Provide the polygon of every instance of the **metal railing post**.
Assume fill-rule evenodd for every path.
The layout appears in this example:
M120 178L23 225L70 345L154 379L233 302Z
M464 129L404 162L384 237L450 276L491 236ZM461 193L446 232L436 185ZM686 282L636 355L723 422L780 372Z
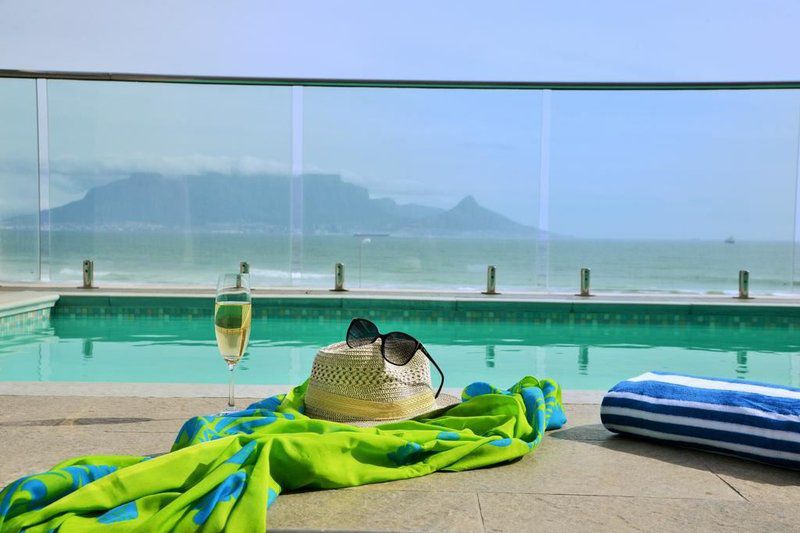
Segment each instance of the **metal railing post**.
M482 292L482 294L491 295L498 294L496 290L496 267L493 265L489 265L487 268L487 273L486 290Z
M334 288L330 290L337 292L343 292L347 290L344 287L345 280L345 276L344 265L341 263L336 263L334 270Z
M750 283L750 275L749 271L745 270L740 270L738 278L738 299L750 299L749 291Z
M84 259L82 267L83 279L82 288L88 289L93 288L94 264L92 260Z
M580 291L578 295L582 297L587 297L592 296L590 292L591 272L589 268L584 267L580 269Z

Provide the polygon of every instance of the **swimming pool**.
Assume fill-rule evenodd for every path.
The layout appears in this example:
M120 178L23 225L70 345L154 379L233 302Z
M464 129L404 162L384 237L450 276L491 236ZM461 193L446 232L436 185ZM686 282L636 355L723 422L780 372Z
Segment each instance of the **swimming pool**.
M557 379L566 389L605 390L622 379L650 370L664 370L730 378L752 379L787 385L800 385L800 336L791 329L695 325L620 325L553 323L542 324L447 320L433 322L406 319L377 321L383 331L400 329L420 338L445 371L447 387L461 387L477 379L507 386L526 374ZM49 324L28 334L0 338L0 381L195 383L226 383L225 364L217 352L211 318L185 317L57 316ZM237 384L296 384L307 378L317 348L343 338L349 318L254 318L250 346L237 371Z

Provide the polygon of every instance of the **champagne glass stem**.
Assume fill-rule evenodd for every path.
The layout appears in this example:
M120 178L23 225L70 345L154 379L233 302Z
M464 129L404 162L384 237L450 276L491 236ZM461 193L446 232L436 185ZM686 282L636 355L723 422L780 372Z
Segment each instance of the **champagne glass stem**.
M228 407L232 408L235 406L234 383L234 376L235 364L230 363L228 364L229 374L229 386L228 403Z

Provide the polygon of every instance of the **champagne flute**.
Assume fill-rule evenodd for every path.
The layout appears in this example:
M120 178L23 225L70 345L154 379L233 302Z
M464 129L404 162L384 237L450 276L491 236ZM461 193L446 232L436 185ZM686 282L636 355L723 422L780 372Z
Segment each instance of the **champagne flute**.
M228 405L224 413L235 411L234 380L234 370L244 353L248 343L251 329L252 308L249 281L249 276L245 274L221 274L218 281L215 304L214 321L215 333L218 347L221 355L228 365L229 373L229 384Z

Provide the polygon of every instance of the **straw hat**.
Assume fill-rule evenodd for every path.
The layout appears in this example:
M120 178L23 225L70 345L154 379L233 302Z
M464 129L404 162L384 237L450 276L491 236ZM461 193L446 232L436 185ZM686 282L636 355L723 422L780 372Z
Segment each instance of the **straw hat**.
M413 418L435 410L458 403L459 398L441 393L438 398L434 398L428 361L422 352L418 350L406 365L396 366L384 360L381 354L381 341L352 349L344 341L319 349L314 360L305 398L305 413L310 417L360 425L369 425Z

